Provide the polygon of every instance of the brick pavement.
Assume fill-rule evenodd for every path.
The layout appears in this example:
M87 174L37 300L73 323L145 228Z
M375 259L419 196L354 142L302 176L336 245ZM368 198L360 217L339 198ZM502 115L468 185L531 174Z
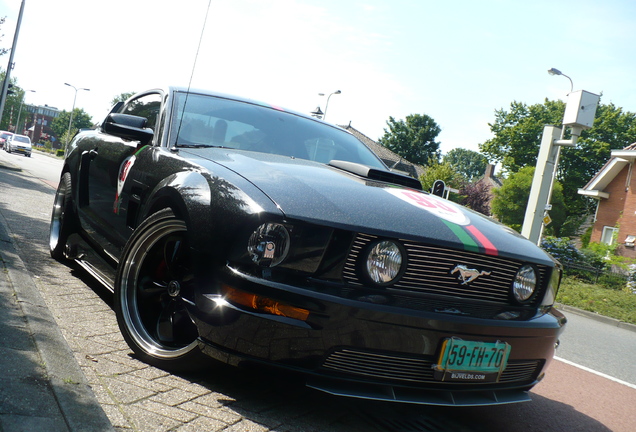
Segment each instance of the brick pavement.
M5 227L12 227L5 239L13 244L24 263L22 277L32 281L43 301L42 308L46 308L54 318L47 326L61 332L85 378L75 380L86 382L113 426L118 431L213 431L339 432L374 431L360 412L360 401L338 399L309 389L294 381L256 372L241 370L214 363L203 373L187 375L174 375L136 360L120 334L111 305L113 295L80 271L52 260L48 253L48 228L54 193L50 186L31 176L3 169L1 173L0 211Z

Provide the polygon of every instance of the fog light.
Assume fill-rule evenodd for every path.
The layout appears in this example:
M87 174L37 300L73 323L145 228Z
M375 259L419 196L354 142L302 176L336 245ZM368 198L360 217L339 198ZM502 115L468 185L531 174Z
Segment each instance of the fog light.
M517 301L522 303L531 298L535 291L537 286L537 278L536 273L533 267L526 264L521 267L517 272L513 285L512 291L514 296Z
M274 267L284 260L289 251L290 243L290 237L288 231L282 224L274 223L267 223L258 227L252 234L248 242L247 250L253 262L264 267Z
M375 284L386 285L395 281L401 273L403 260L403 255L402 248L395 242L387 240L383 240L376 243L369 248L366 259L366 264L365 268L368 276Z

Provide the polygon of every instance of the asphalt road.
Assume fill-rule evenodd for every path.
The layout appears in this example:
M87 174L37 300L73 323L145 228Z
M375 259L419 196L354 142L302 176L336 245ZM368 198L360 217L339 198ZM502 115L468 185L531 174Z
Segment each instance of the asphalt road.
M112 296L76 269L61 264L49 258L47 244L49 219L57 176L59 162L38 153L29 158L0 151L0 215L6 223L20 255L52 313L103 408L116 429L142 431L219 431L334 432L501 431L636 431L636 387L633 355L636 333L569 313L570 324L564 335L558 355L569 362L553 361L546 378L532 392L533 401L529 403L488 407L458 408L422 407L334 398L308 389L295 380L216 365L202 374L174 375L143 364L132 357L118 330L111 306ZM22 165L22 171L8 169ZM570 362L589 368L584 370Z

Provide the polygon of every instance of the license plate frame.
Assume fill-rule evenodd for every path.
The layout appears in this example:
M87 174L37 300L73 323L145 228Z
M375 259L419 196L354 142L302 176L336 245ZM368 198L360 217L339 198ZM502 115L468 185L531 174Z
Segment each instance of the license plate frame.
M442 381L477 382L498 382L504 369L506 368L511 350L510 344L500 341L493 342L473 341L468 341L453 337L443 340L435 370L435 378Z

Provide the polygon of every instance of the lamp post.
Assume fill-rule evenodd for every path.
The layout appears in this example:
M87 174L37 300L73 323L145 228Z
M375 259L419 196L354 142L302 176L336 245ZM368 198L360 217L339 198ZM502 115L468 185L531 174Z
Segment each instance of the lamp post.
M569 79L571 84L571 87L570 94L573 90L573 83L572 79L568 76L564 74L559 70L555 68L552 68L548 70L548 72L550 75L554 75L558 76L560 75L565 77Z
M330 93L327 99L326 106L325 104L325 109L323 115L323 120L327 119L326 118L327 111L330 97L334 94L341 94L341 92L342 91L338 90L337 91ZM324 96L324 93L319 93L319 96Z
M72 109L70 115L69 125L68 128L66 140L66 145L68 145L70 134L75 106L76 102L77 92L80 90L90 91L90 89L86 88L78 88L68 83L63 83L67 86L72 87L75 91L74 99Z
M20 126L20 119L23 106L24 100L26 96L26 92L35 92L35 90L25 90L22 96L21 101L20 107L18 113L16 124L16 133L21 134L21 130L24 130L19 128Z

